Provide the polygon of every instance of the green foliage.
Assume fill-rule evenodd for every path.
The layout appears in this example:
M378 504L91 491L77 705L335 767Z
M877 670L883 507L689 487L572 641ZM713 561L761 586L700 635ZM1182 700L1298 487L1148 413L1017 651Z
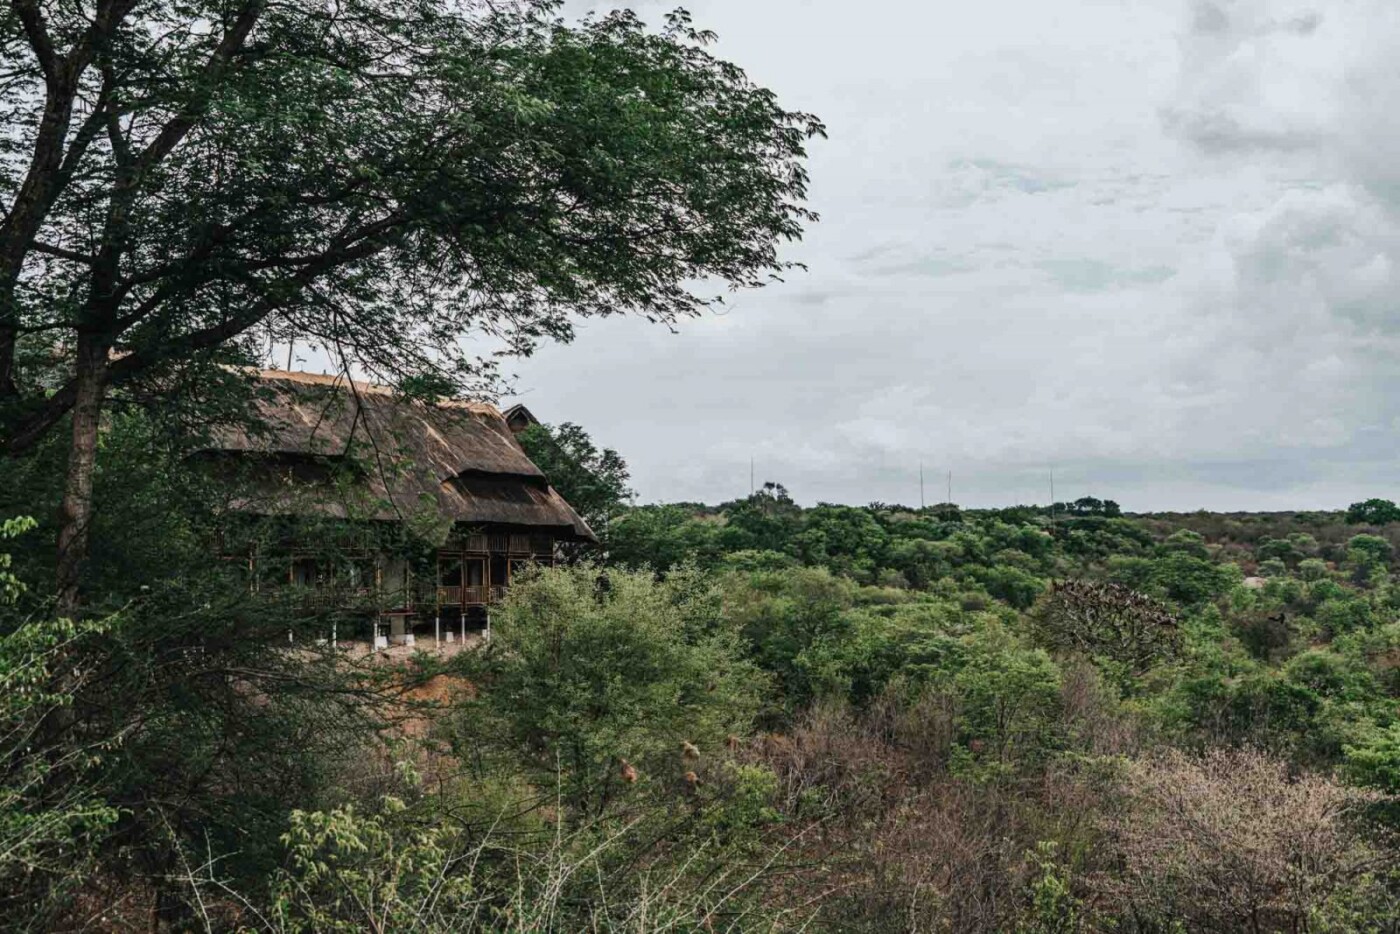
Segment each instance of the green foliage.
M1299 575L1302 580L1309 582L1321 581L1327 578L1329 570L1326 562L1316 558L1308 558L1299 563Z
M776 930L778 918L759 912L761 875L742 862L754 828L772 820L773 774L752 766L740 766L688 831L678 832L671 815L655 805L631 808L627 816L570 826L561 812L549 823L537 815L525 821L498 811L491 822L478 827L462 822L461 810L437 807L414 788L407 800L388 794L366 810L347 805L326 811L293 813L283 839L288 859L273 879L271 908L262 917L267 929L281 934L362 930L439 934L451 932L530 932L546 930L650 931L659 929ZM520 801L509 801L501 807L520 810ZM222 887L205 884L217 898Z
M967 639L954 657L954 672L949 683L940 675L933 684L948 683L955 695L960 713L957 721L967 774L990 780L1041 762L1061 742L1058 733L1061 678L1059 669L1043 651L1024 648L993 628Z
M1396 722L1383 729L1376 729L1367 734L1361 742L1344 747L1345 769L1349 777L1359 784L1393 794L1400 794L1400 722Z
M1184 553L1196 558L1209 558L1209 551L1204 538L1200 533L1186 529L1181 529L1168 536L1161 545L1161 551L1168 553Z
M25 589L22 581L11 572L12 564L12 556L8 553L0 553L0 606L15 603ZM31 517L21 516L0 521L0 541L14 538L35 528L37 524Z
M0 882L6 894L0 897L0 906L31 894L35 876L62 877L71 866L85 863L103 832L119 816L92 787L88 773L116 743L114 737L90 737L87 745L53 755L39 737L53 729L58 717L70 712L79 688L74 678L56 679L64 658L82 640L100 637L113 621L92 622L11 620L6 613L24 591L24 584L10 572L10 554L0 554L0 701ZM0 522L0 542L34 530L36 523L25 516Z
M1022 568L1002 565L988 568L979 572L977 578L992 596L1005 602L1011 606L1022 610L1030 608L1046 589L1044 581Z
M718 523L696 514L695 510L683 504L638 507L628 510L612 528L609 537L610 560L615 564L624 567L649 567L662 572L684 564L693 563L707 567L716 563L723 552L719 543L721 527Z
M721 507L725 517L724 526L720 536L725 551L746 550L788 551L792 546L792 541L801 529L803 511L793 502L786 489L780 484L769 482L748 498Z
M90 731L82 743L55 748L47 738L65 718L70 718L82 687L75 676L58 677L65 669L65 659L87 641L99 639L117 622L109 619L78 624L68 620L21 621L0 635L0 770L0 882L5 892L0 898L0 917L43 917L50 900L72 892L80 881L79 873L88 870L97 847L120 816L118 809L104 797L98 779L105 759L118 750L120 735ZM8 523L10 532L24 526Z
M802 569L783 572L756 572L730 581L725 587L725 612L745 641L755 663L775 677L775 701L791 710L818 697L847 689L849 671L845 649L859 641L852 638L858 626L852 613L854 586L823 569Z
M801 531L792 536L789 548L804 564L825 566L858 580L873 581L876 568L883 563L889 536L869 510L824 504L803 513Z
M1025 917L1017 927L1018 934L1072 934L1081 930L1084 907L1072 891L1068 869L1058 858L1058 845L1053 841L1040 841L1035 850L1026 853L1027 858L1037 874L1030 886L1030 904Z
M1400 521L1400 507L1391 501L1377 498L1373 498L1365 501L1352 504L1348 509L1346 515L1346 523L1351 524L1360 524L1380 526L1393 522Z
M551 484L605 542L613 522L633 493L628 486L629 474L625 461L612 449L598 449L588 434L579 425L564 423L556 427L541 424L531 425L516 436L529 457L545 474Z
M404 811L404 804L396 798L385 798L380 814L360 815L351 804L325 812L294 811L283 839L290 863L273 884L273 913L278 930L289 932L388 930L405 931L443 931L474 913L475 879L461 868L468 865L459 840L444 826L423 826L396 818Z
M533 581L516 587L494 617L491 650L468 670L484 689L477 701L465 705L456 724L460 742L502 749L525 762L540 783L557 774L565 798L587 813L620 789L619 765L624 759L640 770L644 781L676 781L684 771L683 743L709 756L722 747L726 735L745 732L756 708L762 680L741 655L737 633L721 613L717 592L693 574L677 573L658 583L650 574L580 567L540 572Z
M1215 564L1208 559L1197 554L1197 544L1193 540L1178 548L1169 549L1164 555L1156 558L1114 558L1109 560L1109 571L1115 580L1133 589L1155 594L1188 606L1196 605L1223 595L1239 578L1238 570Z
M1346 545L1347 561L1363 573L1375 568L1387 566L1394 559L1394 547L1389 540L1379 536L1367 534L1359 534L1351 538Z
M415 390L461 389L478 381L483 363L467 356L459 338L477 333L501 334L513 350L528 351L542 337L568 338L572 317L633 312L659 320L688 316L716 301L693 285L705 280L761 286L788 266L776 256L815 216L803 206L809 138L824 132L814 117L784 109L739 69L708 52L711 39L682 13L656 31L625 10L570 24L549 0L484 5L353 0L328 20L317 8L252 4L235 15L217 3L134 3L114 8L88 31L80 17L50 17L52 34L39 44L75 72L46 86L41 54L15 47L3 101L11 131L5 146L42 178L5 174L0 192L33 223L7 226L0 335L43 332L41 348L16 362L10 340L0 341L1 434L12 447L29 447L57 423L75 395L48 391L49 376L68 382L76 340L100 330L103 356L109 345L125 352L110 368L114 391L140 381L157 391L174 364L211 363L208 353L258 329L321 336L336 352ZM42 255L39 242L69 243L76 229L89 238L78 248L109 258L121 279L104 287L84 257ZM11 13L6 34L13 46L30 36ZM136 168L118 168L127 151L140 156ZM58 126L45 122L45 88Z

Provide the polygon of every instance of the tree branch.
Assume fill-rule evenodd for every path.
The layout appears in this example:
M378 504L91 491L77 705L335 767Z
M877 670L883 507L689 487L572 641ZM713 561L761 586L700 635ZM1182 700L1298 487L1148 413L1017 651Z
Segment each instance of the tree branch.
M58 58L52 44L44 18L36 0L11 0L11 7L20 21L27 40L44 75L46 83L51 91L55 90L60 80Z
M35 241L32 249L36 252L90 265L96 262L95 258L89 255L80 253L39 241Z
M387 247L394 229L381 220L340 238L338 243L308 263L294 275L267 286L265 298L242 313L162 343L159 352L143 347L111 360L107 370L108 386L116 386L132 380L161 363L188 359L201 352L215 348L257 325L270 315L286 307L320 276L333 269L373 255ZM76 399L77 382L71 379L47 398L41 408L22 422L9 440L0 444L0 457L18 456L33 447L72 407ZM128 316L128 326L137 322Z
M195 125L208 103L207 93L202 95L168 122L142 152L136 162L134 174L137 178L160 162L185 136ZM265 0L249 0L213 51L203 70L204 84L217 77L234 54L242 45L265 9Z

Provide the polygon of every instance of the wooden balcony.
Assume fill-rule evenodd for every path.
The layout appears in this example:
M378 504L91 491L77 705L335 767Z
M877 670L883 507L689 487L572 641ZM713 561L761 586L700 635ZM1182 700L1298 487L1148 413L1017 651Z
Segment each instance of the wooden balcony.
M380 603L378 595L372 588L333 583L319 582L313 585L293 584L278 589L281 595L303 609L320 612L334 610L363 611L377 609Z
M520 556L552 557L554 550L554 542L550 535L507 533L468 533L461 540L461 552L468 555L505 554ZM442 554L456 553L455 548L443 549Z
M498 586L477 585L479 586L437 587L437 604L443 606L485 606L499 602L504 596L506 587Z

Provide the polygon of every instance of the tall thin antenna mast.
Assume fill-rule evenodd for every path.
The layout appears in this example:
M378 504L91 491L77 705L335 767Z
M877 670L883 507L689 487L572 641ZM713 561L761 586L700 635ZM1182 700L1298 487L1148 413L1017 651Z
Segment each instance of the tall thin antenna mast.
M756 493L754 465L754 459L751 455L750 475L751 496Z
M1050 518L1052 536L1055 529L1055 499L1053 466L1049 471L1050 495Z
M947 475L947 501L950 505L953 503L952 488L952 473L950 470Z
M920 462L919 467L920 506L921 510L926 509L924 479L924 471L922 462Z

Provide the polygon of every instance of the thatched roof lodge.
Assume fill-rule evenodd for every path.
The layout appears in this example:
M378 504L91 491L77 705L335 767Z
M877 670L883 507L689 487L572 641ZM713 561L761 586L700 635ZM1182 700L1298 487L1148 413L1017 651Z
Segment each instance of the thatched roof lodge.
M593 532L525 454L502 412L486 403L451 401L433 404L401 397L386 387L329 376L279 371L257 373L253 427L217 427L200 457L239 482L235 511L262 516L313 517L369 523L405 523L436 549L435 569L377 554L358 582L365 589L371 572L381 618L388 618L396 636L411 642L415 619L465 621L469 609L483 608L498 598L524 563L552 563L558 542L596 542ZM301 550L249 556L249 563L273 564L272 576L294 585L320 586L328 574ZM255 579L269 579L265 566L255 570Z
M232 459L243 466L264 466L266 487L240 505L247 511L268 514L314 512L323 515L397 521L429 512L444 525L500 526L526 532L547 533L560 540L596 541L592 531L528 458L497 408L485 403L453 401L427 404L398 397L385 387L334 377L296 372L262 371L257 376L256 428L218 428L205 454ZM316 465L358 462L361 482L348 490L315 489Z

